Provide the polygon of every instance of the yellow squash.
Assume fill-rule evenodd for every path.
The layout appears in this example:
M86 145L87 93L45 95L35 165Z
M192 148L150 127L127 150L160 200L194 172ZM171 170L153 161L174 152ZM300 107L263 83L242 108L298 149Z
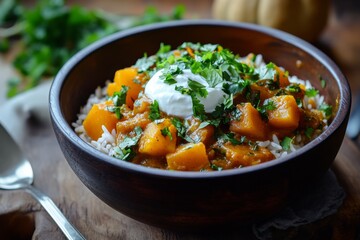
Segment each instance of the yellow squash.
M214 0L213 7L213 17L218 19L254 23L266 26L283 30L300 37L308 41L314 41L319 35L326 25L328 18L330 4L330 0L246 0Z

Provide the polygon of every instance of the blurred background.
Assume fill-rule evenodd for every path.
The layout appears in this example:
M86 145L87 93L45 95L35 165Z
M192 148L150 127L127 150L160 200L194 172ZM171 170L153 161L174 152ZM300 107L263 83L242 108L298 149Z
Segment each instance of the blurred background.
M360 91L360 0L324 0L320 1L292 0L255 1L239 0L122 0L115 1L109 0L44 0L40 1L26 0L0 0L0 104L26 90L33 88L46 79L51 79L65 62L76 52L97 39L116 31L120 31L130 27L162 21L182 19L208 19L212 18L255 23L281 29L294 34L310 42L324 52L337 63L348 79L352 90L354 103ZM66 22L64 16L66 11L70 11L72 23ZM73 7L73 11L68 10Z

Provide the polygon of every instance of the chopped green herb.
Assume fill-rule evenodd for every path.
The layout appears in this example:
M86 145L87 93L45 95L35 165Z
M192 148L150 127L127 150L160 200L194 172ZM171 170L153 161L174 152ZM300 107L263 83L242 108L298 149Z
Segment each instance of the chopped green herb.
M291 149L290 148L292 142L292 138L286 137L281 141L281 145L283 149L283 150L287 151Z
M323 88L327 87L326 86L326 81L320 74L319 78L322 89Z
M153 103L150 104L150 110L149 119L152 119L150 120L154 121L158 119L160 119L161 116L158 102L157 100L154 100Z
M143 15L134 18L125 25L118 22L123 22L123 16L116 15L102 11L89 10L77 4L67 5L64 0L47 0L37 1L30 7L24 6L23 1L13 0L2 0L0 4L0 26L4 27L11 26L8 28L0 28L0 36L7 32L6 38L17 36L17 38L11 38L22 43L15 46L22 46L21 51L17 51L13 64L20 74L21 80L17 86L11 86L8 95L10 97L18 93L34 87L44 78L49 79L54 76L70 57L83 48L97 40L115 32L123 30L132 27L156 22L181 19L185 10L183 5L176 6L170 15L162 15L153 7L148 7L145 11ZM154 64L151 58L142 62L139 71L144 71L150 68Z
M190 79L189 78L188 83L189 87L195 95L205 98L207 97L208 93L205 86L198 82Z
M289 87L288 85L286 89L291 93L300 93L301 91L300 85L295 83L290 84Z
M117 158L125 161L129 161L135 156L135 152L133 148L135 146L136 146L140 138L142 133L142 129L141 128L137 126L132 133L136 135L133 137L126 136L118 145L118 146L114 148L114 152L115 152L113 156Z
M319 107L319 111L320 110L324 112L326 117L331 117L333 109L332 110L332 106L324 103Z
M268 114L267 111L272 111L276 109L276 105L274 101L270 100L266 100L268 101L265 101L263 105L259 107L257 107L257 109L261 115L261 117L265 120L269 119L268 118Z
M171 133L169 129L169 127L164 127L166 128L161 129L161 133L164 137L168 136L171 142L173 138Z
M210 168L216 171L222 171L223 169L223 168L218 166L214 164L212 164L211 163Z
M307 138L311 139L312 136L314 132L314 129L310 127L309 127L307 128L306 128L304 133Z
M163 42L162 44L161 42L160 47L157 53L158 54L168 53L171 49L171 46L169 45L165 45Z
M182 138L188 142L194 143L194 140L190 138L187 134L187 129L183 123L177 118L172 118L171 121L173 125L174 125L177 130L177 135Z
M223 141L228 142L229 142L234 145L239 145L243 144L246 140L246 137L245 136L241 136L240 140L239 141L236 137L235 139L235 134L230 132L231 133L224 134L221 136L220 137Z
M309 88L311 89L306 89L305 94L306 96L311 97L316 97L314 96L318 95L319 91L314 88Z
M123 85L120 91L116 92L115 92L111 98L115 106L119 107L120 106L121 106L126 103L126 98L129 87L128 87L124 85Z

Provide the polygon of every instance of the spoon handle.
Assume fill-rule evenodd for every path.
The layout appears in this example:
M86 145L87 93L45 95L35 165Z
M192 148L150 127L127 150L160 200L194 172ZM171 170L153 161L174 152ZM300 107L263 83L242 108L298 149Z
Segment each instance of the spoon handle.
M82 235L66 218L59 209L50 198L42 193L42 192L35 188L31 185L29 185L26 189L33 197L39 201L39 202L58 225L68 239L73 240L80 240L85 239Z

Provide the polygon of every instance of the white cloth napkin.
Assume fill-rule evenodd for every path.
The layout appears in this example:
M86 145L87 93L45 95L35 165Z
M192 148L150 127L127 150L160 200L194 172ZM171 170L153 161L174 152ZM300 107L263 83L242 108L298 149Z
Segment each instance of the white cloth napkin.
M30 118L33 118L38 121L45 124L50 124L49 105L49 90L51 85L51 81L46 81L37 87L20 94L4 102L0 107L0 121L3 125L17 142L22 138L25 126L24 121Z

